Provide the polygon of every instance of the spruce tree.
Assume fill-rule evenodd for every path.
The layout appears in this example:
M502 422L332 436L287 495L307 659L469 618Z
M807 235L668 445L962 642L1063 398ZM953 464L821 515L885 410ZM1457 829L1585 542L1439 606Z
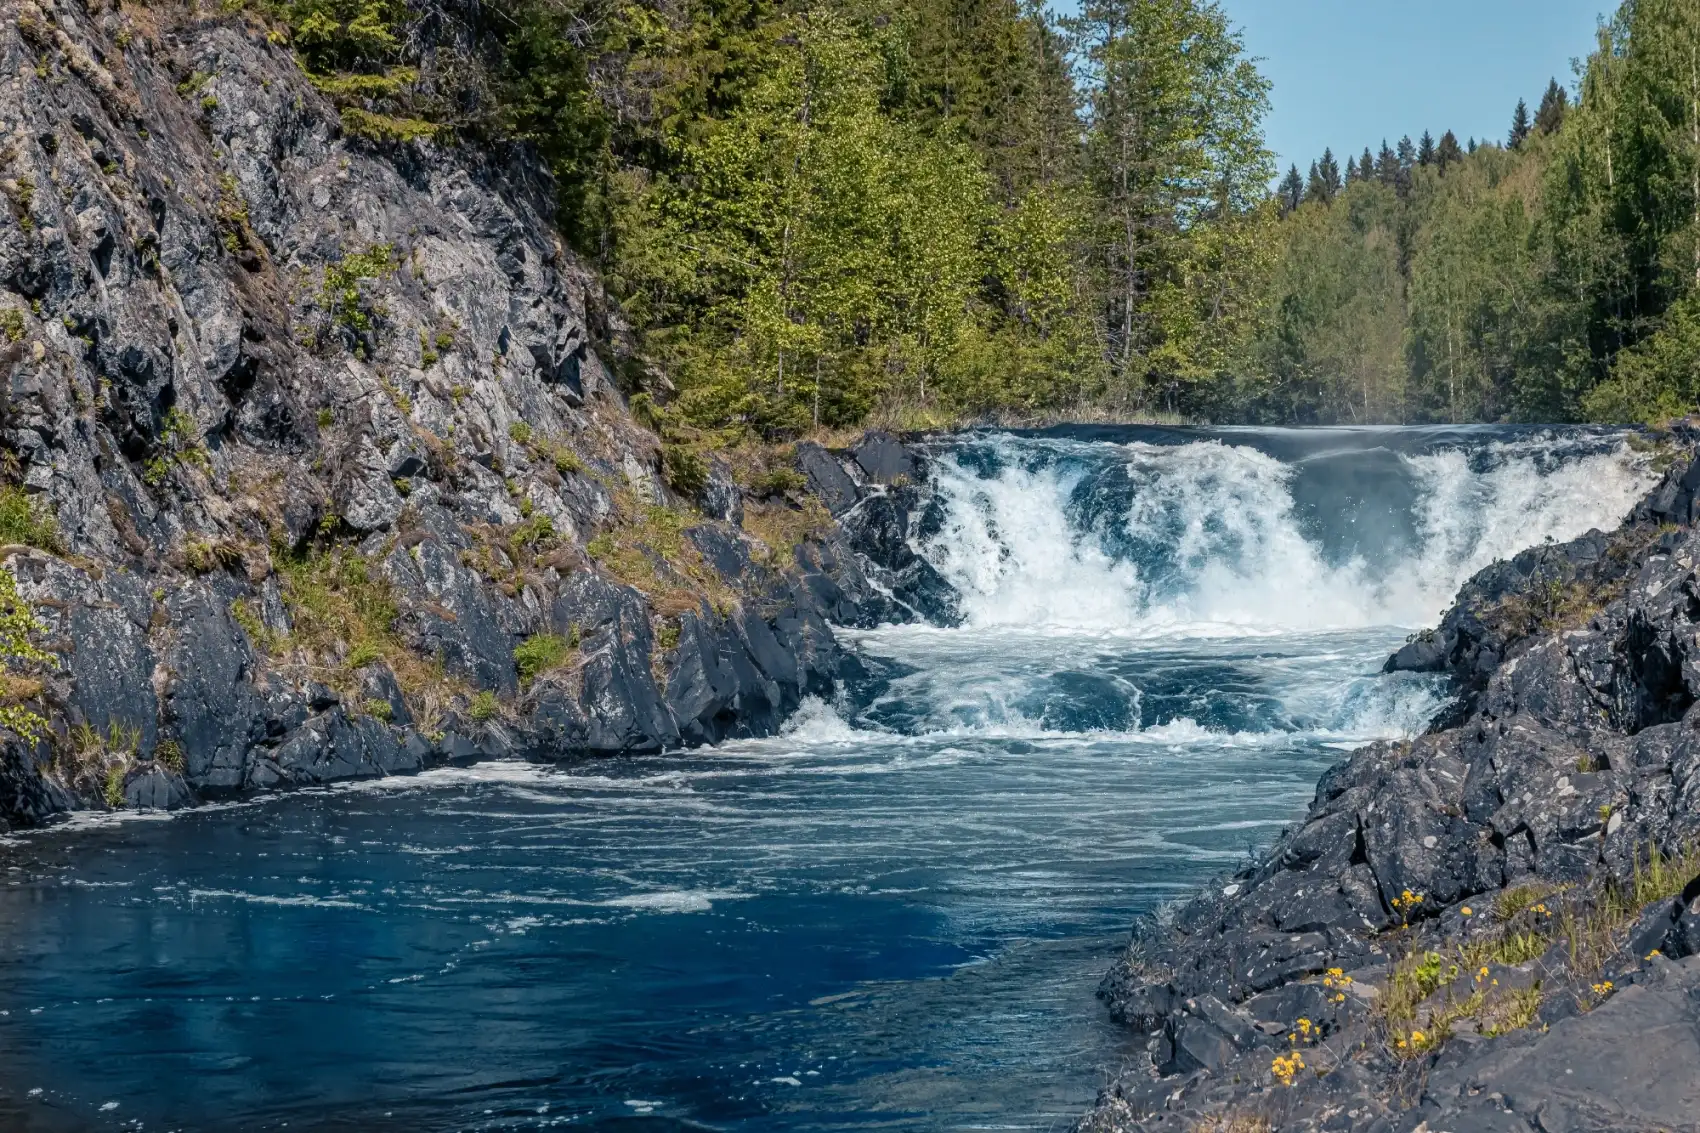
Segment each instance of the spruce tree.
M1518 148L1528 137L1531 129L1531 125L1527 106L1525 100L1520 99L1514 112L1513 122L1509 134L1509 143L1512 148Z
M1376 165L1376 174L1379 181L1389 187L1395 187L1399 180L1399 170L1398 161L1395 153L1384 138L1381 147L1380 152Z
M1472 135L1468 142L1467 149L1467 153L1472 155L1476 153L1478 148L1478 142Z
M1418 165L1426 167L1435 162L1435 142L1430 132L1425 130L1419 144L1417 160Z
M1305 202L1316 202L1327 203L1329 195L1326 183L1321 174L1319 161L1313 161L1310 166L1304 197Z
M1568 105L1568 96L1564 88L1553 78L1543 96L1534 121L1535 128L1543 135L1550 135L1557 132L1563 122Z
M1327 190L1327 199L1332 200L1340 191L1342 187L1342 181L1340 168L1330 148L1326 148L1320 163L1320 173Z
M1397 170L1395 187L1401 196L1407 194L1411 188L1417 153L1416 147L1408 135L1401 138L1396 151L1397 157Z
M1278 199L1283 216L1287 215L1298 209L1304 198L1305 186L1295 162L1280 184L1278 191Z
M1448 129L1443 135L1436 150L1435 160L1440 172L1444 174L1448 167L1463 160L1464 154L1454 133Z
M1367 146L1361 156L1359 166L1359 179L1366 182L1374 180L1378 177L1375 163L1370 150Z

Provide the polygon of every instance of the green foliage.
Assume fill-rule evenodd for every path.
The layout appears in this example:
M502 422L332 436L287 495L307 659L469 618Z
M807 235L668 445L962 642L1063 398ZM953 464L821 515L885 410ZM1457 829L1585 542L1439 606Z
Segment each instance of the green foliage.
M1576 102L1553 82L1532 121L1520 104L1507 147L1489 144L1423 165L1406 145L1384 152L1368 182L1361 177L1329 206L1306 203L1283 223L1281 260L1252 399L1224 397L1219 413L1252 407L1255 417L1331 422L1373 420L1551 420L1662 421L1700 407L1700 75L1692 46L1700 37L1700 7L1687 0L1637 0L1600 25L1597 49L1582 68ZM1350 225L1337 218L1343 202L1352 213ZM1391 349L1402 337L1402 360Z
M46 630L17 590L15 576L9 568L0 567L0 672L5 679L0 685L0 725L32 743L46 733L47 723L43 716L20 703L40 694L40 684L29 677L30 672L55 664L55 658L37 644Z
M0 486L0 544L21 544L57 553L63 548L55 517L44 513L40 505L20 487L12 485Z
M662 462L663 472L670 487L684 495L691 496L701 491L707 482L709 473L707 461L697 452L683 444L668 443L662 446Z
M392 245L372 245L361 251L345 255L338 262L324 266L320 300L336 325L354 332L361 332L371 329L374 312L366 306L360 285L362 281L382 279L393 273L397 266Z
M479 692L472 697L467 709L469 717L473 720L479 722L484 722L496 717L501 709L495 694L487 689Z
M166 412L154 453L144 464L143 480L151 487L161 487L175 466L180 463L210 471L211 461L194 418L179 408L174 407Z
M22 312L16 308L8 307L0 311L0 336L9 344L15 344L22 341L25 335L25 321Z
M664 405L629 387L633 410L663 434L669 480L689 491L701 438L780 437L877 418L926 426L980 416L1035 417L1072 410L1312 422L1508 419L1661 419L1700 405L1700 140L1700 9L1690 0L1633 0L1604 25L1573 102L1556 82L1517 120L1510 143L1462 147L1448 130L1341 161L1322 154L1308 188L1297 165L1274 198L1262 128L1270 91L1220 6L1207 0L1089 0L1066 22L1020 0L919 0L894 11L843 0L748 0L684 9L643 0L614 9L585 0L493 0L462 15L465 50L419 55L415 12L401 0L271 0L300 58L351 134L392 143L430 137L529 143L555 174L562 236L597 262L651 363L673 383ZM359 336L372 326L359 283L394 270L389 249L371 249L327 270L321 298L333 324ZM453 337L420 333L420 360L429 367ZM183 83L184 97L202 97L206 74Z
M560 667L571 653L574 647L565 637L553 634L537 634L529 637L514 649L515 663L522 681L529 682L541 674Z
M383 67L398 58L409 13L404 0L289 0L281 6L281 14L293 29L294 45L309 68L316 72L371 71Z

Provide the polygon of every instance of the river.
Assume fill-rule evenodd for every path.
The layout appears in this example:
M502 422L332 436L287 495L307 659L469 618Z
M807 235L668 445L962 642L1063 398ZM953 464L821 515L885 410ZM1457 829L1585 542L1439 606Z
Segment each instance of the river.
M174 816L99 817L7 840L0 900L0 1122L6 1129L293 1130L1064 1130L1126 1053L1092 995L1132 922L1240 863L1301 813L1322 770L1363 741L1416 734L1445 700L1440 678L1379 673L1386 656L1440 613L1461 581L1497 556L1616 523L1655 477L1623 433L1580 429L1220 430L1076 428L1028 435L972 434L930 442L937 504L920 547L961 594L964 625L847 631L870 674L832 703L809 702L782 736L663 756L552 767L498 763L210 806Z

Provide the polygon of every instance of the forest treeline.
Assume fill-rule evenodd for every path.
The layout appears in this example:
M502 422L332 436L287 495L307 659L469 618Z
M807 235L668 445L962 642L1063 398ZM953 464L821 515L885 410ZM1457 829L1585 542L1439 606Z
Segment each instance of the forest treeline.
M1031 0L307 0L267 0L303 61L355 132L390 142L420 136L534 145L556 174L563 234L601 270L639 345L629 381L670 421L699 429L777 436L880 418L915 423L1074 413L1278 422L1654 419L1693 409L1700 381L1700 0L1624 0L1568 90L1554 82L1533 115L1519 103L1504 141L1461 144L1450 131L1318 161L1279 182L1262 130L1272 92L1221 7L1207 0L1086 0L1077 17L1058 19Z

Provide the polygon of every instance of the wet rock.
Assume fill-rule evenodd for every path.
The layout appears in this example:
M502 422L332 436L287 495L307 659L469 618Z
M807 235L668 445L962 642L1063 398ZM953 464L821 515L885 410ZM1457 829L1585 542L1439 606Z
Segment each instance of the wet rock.
M149 763L126 779L123 789L124 805L132 809L176 810L193 804L193 795L180 775L156 763Z

